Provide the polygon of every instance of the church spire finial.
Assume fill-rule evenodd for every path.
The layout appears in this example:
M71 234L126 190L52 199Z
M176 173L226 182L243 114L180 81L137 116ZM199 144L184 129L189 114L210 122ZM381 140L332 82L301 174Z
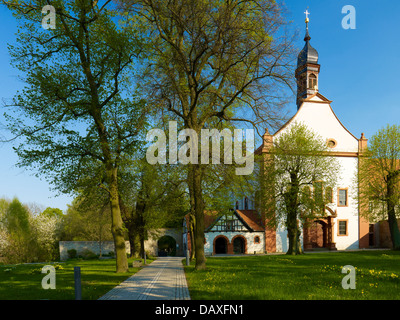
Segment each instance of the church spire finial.
M296 73L295 74L297 82L297 104L298 108L300 107L303 99L305 99L318 92L318 84L319 80L318 77L320 66L318 63L318 52L311 46L310 41L311 37L310 37L308 28L309 18L310 13L307 9L304 13L306 16L305 22L306 24L306 33L304 39L305 43L304 47L299 54L298 57Z
M304 13L306 14L306 20L305 21L307 25L309 21L308 15L310 14L308 11L308 7Z
M306 34L304 40L305 42L306 40L306 42L310 40L311 38L309 34L308 27L309 20L308 16L310 13L308 11L308 7L305 12L304 12L306 16L305 22L306 24Z

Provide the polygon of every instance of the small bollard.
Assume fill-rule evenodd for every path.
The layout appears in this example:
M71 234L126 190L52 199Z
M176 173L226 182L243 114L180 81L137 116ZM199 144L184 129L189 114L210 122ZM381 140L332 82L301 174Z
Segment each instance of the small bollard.
M75 300L82 300L81 280L81 274L80 267L74 267L74 273L75 291Z
M189 250L186 250L186 265L189 266L190 264Z

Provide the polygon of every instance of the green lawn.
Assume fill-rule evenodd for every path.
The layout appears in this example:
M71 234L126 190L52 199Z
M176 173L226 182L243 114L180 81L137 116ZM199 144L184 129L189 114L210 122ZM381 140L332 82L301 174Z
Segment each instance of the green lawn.
M383 299L387 300L400 299L400 251L370 251L318 253L309 253L299 256L273 255L262 256L208 257L207 262L207 270L201 271L194 271L194 264L185 267L191 298L195 300L203 299L222 300L251 299L255 300L282 299L286 300L301 299L373 299ZM356 268L356 289L343 289L341 283L346 274L341 274L342 266L351 265Z
M0 265L0 300L38 300L42 299L59 300L71 300L75 299L74 283L74 267L77 266L81 267L81 272L82 300L92 300L97 299L117 285L139 270L139 268L132 268L132 259L128 260L130 268L128 274L119 274L115 273L115 259L97 260L70 260L64 263L47 263L56 267L56 289L43 289L41 284L43 277L47 275L41 273L41 269L45 264L21 264L10 266ZM154 260L147 259L147 264Z

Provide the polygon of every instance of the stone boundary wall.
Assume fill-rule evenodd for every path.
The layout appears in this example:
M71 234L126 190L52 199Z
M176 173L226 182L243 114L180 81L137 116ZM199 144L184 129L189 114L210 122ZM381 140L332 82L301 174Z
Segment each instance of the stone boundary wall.
M100 245L99 241L59 241L60 261L64 261L68 259L68 255L67 251L71 249L75 249L77 251L77 255L81 255L84 250L89 250L98 255L100 254ZM101 244L101 251L103 255L107 254L111 251L115 253L114 241L103 241ZM126 246L126 252L129 253L130 251L130 246L127 240L125 244Z

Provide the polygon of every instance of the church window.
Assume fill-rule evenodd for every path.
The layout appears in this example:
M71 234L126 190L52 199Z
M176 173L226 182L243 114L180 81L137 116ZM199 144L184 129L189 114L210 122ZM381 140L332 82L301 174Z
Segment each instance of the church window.
M348 192L347 188L340 188L342 189L338 189L338 206L348 206Z
M236 210L240 209L239 208L239 201L236 201Z
M348 234L348 220L338 220L338 236L347 236Z
M315 89L315 88L317 85L317 78L314 74L310 74L309 76L308 87L310 89Z

